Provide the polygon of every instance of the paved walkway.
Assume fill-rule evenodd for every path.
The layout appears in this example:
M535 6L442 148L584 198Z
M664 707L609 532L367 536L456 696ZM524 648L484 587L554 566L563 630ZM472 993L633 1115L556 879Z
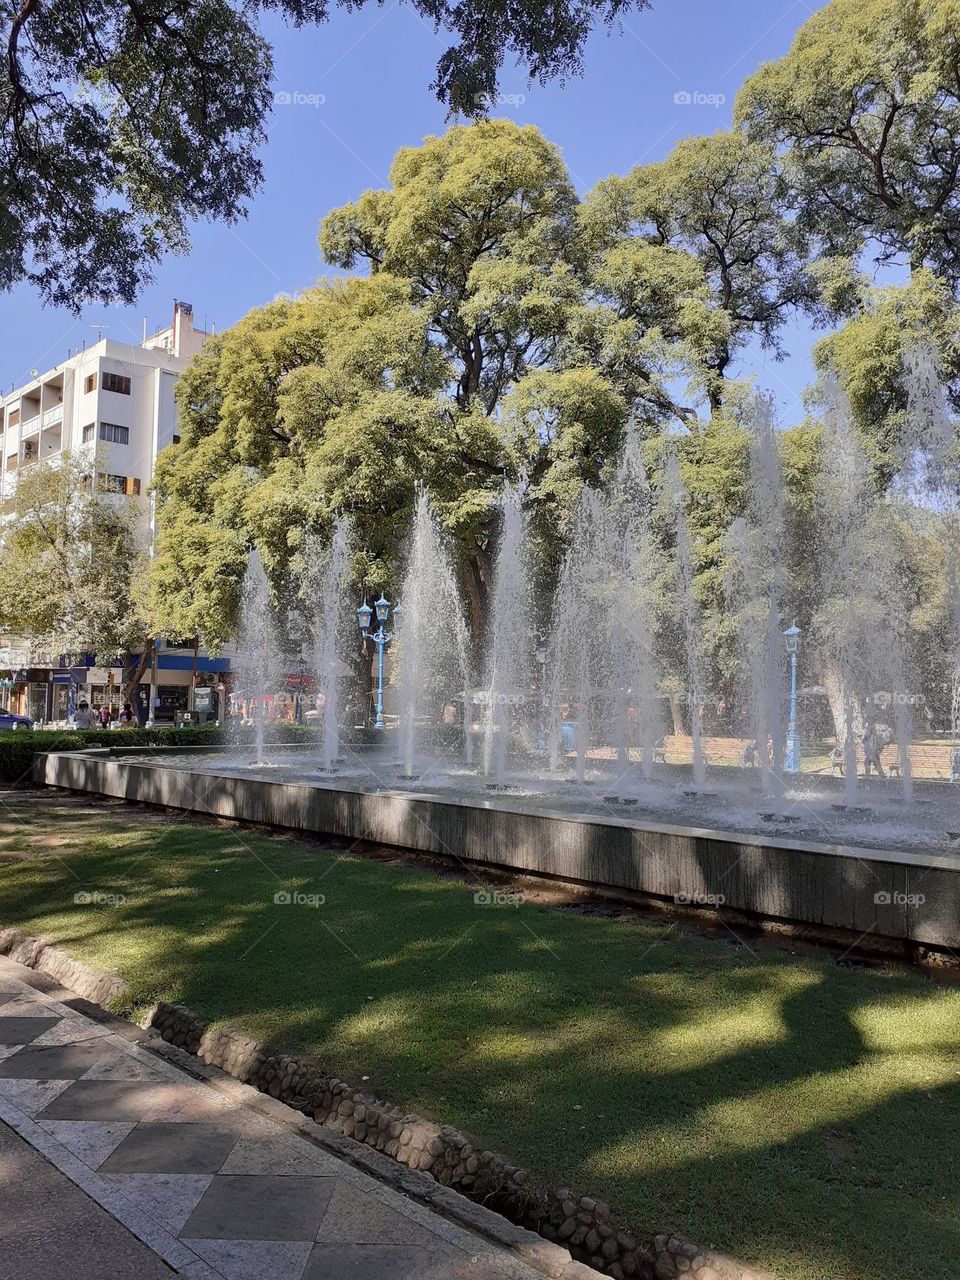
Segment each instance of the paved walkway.
M120 1033L113 1024L88 1019L61 989L48 994L27 980L36 976L0 956L0 1119L34 1151L28 1153L11 1133L0 1134L0 1280L28 1280L55 1275L159 1278L173 1273L196 1280L541 1280L544 1275L493 1242L462 1228L203 1081L197 1081ZM30 1187L41 1200L30 1208ZM35 1152L49 1163L39 1167Z

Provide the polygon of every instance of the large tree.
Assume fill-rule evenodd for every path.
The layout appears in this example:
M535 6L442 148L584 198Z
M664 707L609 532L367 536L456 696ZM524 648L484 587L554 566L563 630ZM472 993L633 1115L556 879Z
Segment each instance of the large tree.
M56 654L68 651L91 651L102 657L122 656L125 660L123 697L130 702L153 651L146 599L142 587L146 558L139 529L138 514L129 499L97 491L93 483L95 468L88 452L62 454L52 461L39 461L19 472L14 493L0 507L4 527L0 541L0 577L5 585L0 600L0 628L27 639L40 651Z
M0 0L0 290L29 279L46 300L78 310L86 299L132 302L164 253L187 248L189 221L201 217L236 220L262 179L256 149L263 139L271 96L272 50L257 28L258 11L274 10L298 26L327 20L329 0L36 0ZM479 116L496 97L498 77L504 58L517 58L531 79L578 73L587 36L596 23L612 23L627 7L644 8L648 0L559 0L551 6L490 0L481 6L437 0L409 0L422 16L454 39L439 61L433 87L453 111ZM352 11L364 0L334 0Z
M596 247L618 246L622 254L626 237L649 250L666 245L692 256L705 276L714 310L711 331L702 333L701 360L711 409L719 410L734 356L752 339L781 356L780 331L792 308L813 304L817 290L803 258L803 241L789 212L789 188L770 148L737 132L721 132L711 136L682 139L665 160L634 168L629 174L605 179L586 197L581 216L587 242Z
M830 252L853 254L870 245L878 262L902 261L914 268L926 265L957 287L960 279L960 5L956 0L832 0L807 19L784 58L768 63L746 82L737 99L735 116L752 137L781 149L794 185L798 225L816 234Z
M359 574L375 586L393 569L418 478L427 482L455 543L475 637L483 632L500 487L506 477L523 481L545 573L555 564L563 532L583 484L597 480L616 452L629 416L653 434L682 412L670 393L712 317L702 270L692 255L671 246L626 243L587 253L577 215L577 200L559 154L535 128L484 120L401 152L392 167L390 189L369 192L324 220L320 242L329 261L347 270L364 266L371 274L260 308L211 345L180 384L183 439L159 470L160 553L153 579L178 632L196 630L198 600L214 591L223 611L200 630L224 638L246 545L257 544L277 581L304 524L321 525L335 509L355 516ZM208 566L205 546L212 539L218 547Z

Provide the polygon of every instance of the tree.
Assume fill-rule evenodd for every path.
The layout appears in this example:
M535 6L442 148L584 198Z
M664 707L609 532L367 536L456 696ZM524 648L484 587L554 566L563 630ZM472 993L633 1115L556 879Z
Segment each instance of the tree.
M956 288L960 282L960 12L956 0L830 0L803 25L785 57L767 64L746 82L737 98L735 117L751 137L781 149L794 187L798 225L820 238L828 253L854 255L871 243L878 262L905 261L914 269L926 265Z
M670 246L616 245L592 256L584 251L575 193L557 150L537 130L505 121L482 121L398 153L389 186L327 216L320 243L328 260L347 270L366 265L370 276L331 284L259 309L210 344L179 384L182 441L158 466L159 554L151 576L170 631L221 641L229 636L247 547L257 545L277 588L295 563L304 527L322 530L335 511L351 516L354 525L355 575L374 590L387 585L397 566L418 480L426 483L454 543L475 639L483 635L502 481L523 479L544 582L556 567L569 519L584 483L596 483L616 453L631 413L653 435L677 414L671 385L712 315L701 270L691 255Z
M123 655L125 659L123 699L133 701L138 683L151 658L153 647L146 605L137 585L142 579L146 560L137 531L137 514L127 498L120 501L96 492L92 486L93 465L89 454L64 454L53 461L38 461L19 473L14 493L1 507L4 523L0 551L0 577L5 585L0 604L0 628L28 637L37 649L53 653L90 650L104 657Z
M47 301L77 310L89 299L132 302L165 252L186 250L189 220L203 216L231 221L242 215L263 174L255 151L263 139L271 96L272 50L255 26L258 10L276 11L297 26L326 21L328 0L84 0L7 0L0 8L4 52L0 90L0 290L29 279ZM475 116L494 102L503 58L515 55L537 81L580 72L585 39L597 22L611 24L627 7L645 8L648 0L561 0L546 13L539 5L490 0L482 7L431 0L410 0L421 15L456 38L440 59L433 88L452 110ZM357 9L364 0L335 0L345 8Z
M834 378L841 384L860 443L874 467L881 490L887 488L902 465L911 440L911 355L929 347L934 354L939 378L954 408L960 407L960 308L946 284L924 268L916 271L907 285L864 289L859 311L832 333L821 339L814 347L814 360L820 379L810 396L813 401L822 401Z
M813 304L816 293L788 205L789 189L768 145L750 141L738 132L722 132L710 136L683 139L664 161L637 167L627 175L604 179L586 198L581 216L587 241L598 246L622 245L625 236L645 247L669 246L690 255L699 266L708 285L708 298L715 308L711 330L703 333L699 354L712 411L722 404L724 383L735 355L753 337L780 357L779 331L792 308Z
M386 586L417 476L423 475L443 490L446 455L434 396L447 371L426 338L425 320L409 304L405 285L383 273L370 280L332 281L295 298L281 298L253 312L208 344L176 387L182 440L161 454L157 466L157 553L150 570L152 596L169 632L181 637L200 633L215 648L232 636L248 549L256 545L279 594L287 598L306 530L324 531L334 510L354 517L357 577L372 588Z

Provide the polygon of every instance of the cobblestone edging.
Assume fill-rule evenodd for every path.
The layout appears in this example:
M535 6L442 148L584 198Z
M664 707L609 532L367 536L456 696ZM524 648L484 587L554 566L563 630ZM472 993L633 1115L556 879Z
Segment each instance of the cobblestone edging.
M666 1233L634 1235L618 1230L610 1221L609 1205L563 1188L540 1190L531 1186L529 1174L494 1151L475 1149L463 1133L398 1108L323 1072L321 1065L305 1057L269 1054L261 1045L231 1028L211 1028L185 1005L162 1003L143 1021L169 1043L313 1118L315 1122L373 1148L409 1168L428 1174L439 1183L493 1208L513 1222L568 1250L572 1257L617 1280L669 1280L688 1276L690 1280L775 1280L774 1276Z
M565 1188L538 1189L531 1186L529 1174L493 1151L475 1149L462 1132L405 1111L324 1073L320 1064L305 1057L269 1054L262 1045L230 1027L212 1029L185 1005L161 1003L143 1018L140 1025L159 1034L164 1041L312 1118L318 1125L363 1144L483 1205L556 1246L557 1251L618 1280L777 1280L771 1275L667 1233L634 1235L617 1229L609 1220L609 1205ZM59 948L15 928L0 928L0 954L42 973L94 1003L107 1006L129 991L122 978L76 961Z
M128 989L126 984L118 975L93 968L72 958L64 951L48 943L44 939L28 935L16 928L0 928L0 954L5 954L13 961L46 974L63 986L92 1002L106 1007L125 995Z

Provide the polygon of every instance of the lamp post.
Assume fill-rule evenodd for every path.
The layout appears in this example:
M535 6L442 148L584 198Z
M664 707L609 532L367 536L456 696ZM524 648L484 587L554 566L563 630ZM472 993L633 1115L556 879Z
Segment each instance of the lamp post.
M386 632L384 625L388 619L392 608L394 619L402 612L402 605L392 606L381 592L381 597L375 601L373 610L365 600L356 612L361 635L365 639L370 639L377 647L378 670L377 679L377 708L374 728L384 730L383 705L383 657L385 646L393 639L395 632ZM370 627L374 611L379 625L376 632L370 633Z
M797 731L797 696L796 685L797 657L799 644L800 631L795 622L783 632L783 637L785 650L790 659L790 693L789 716L786 745L785 771L792 773L800 771L800 746Z

